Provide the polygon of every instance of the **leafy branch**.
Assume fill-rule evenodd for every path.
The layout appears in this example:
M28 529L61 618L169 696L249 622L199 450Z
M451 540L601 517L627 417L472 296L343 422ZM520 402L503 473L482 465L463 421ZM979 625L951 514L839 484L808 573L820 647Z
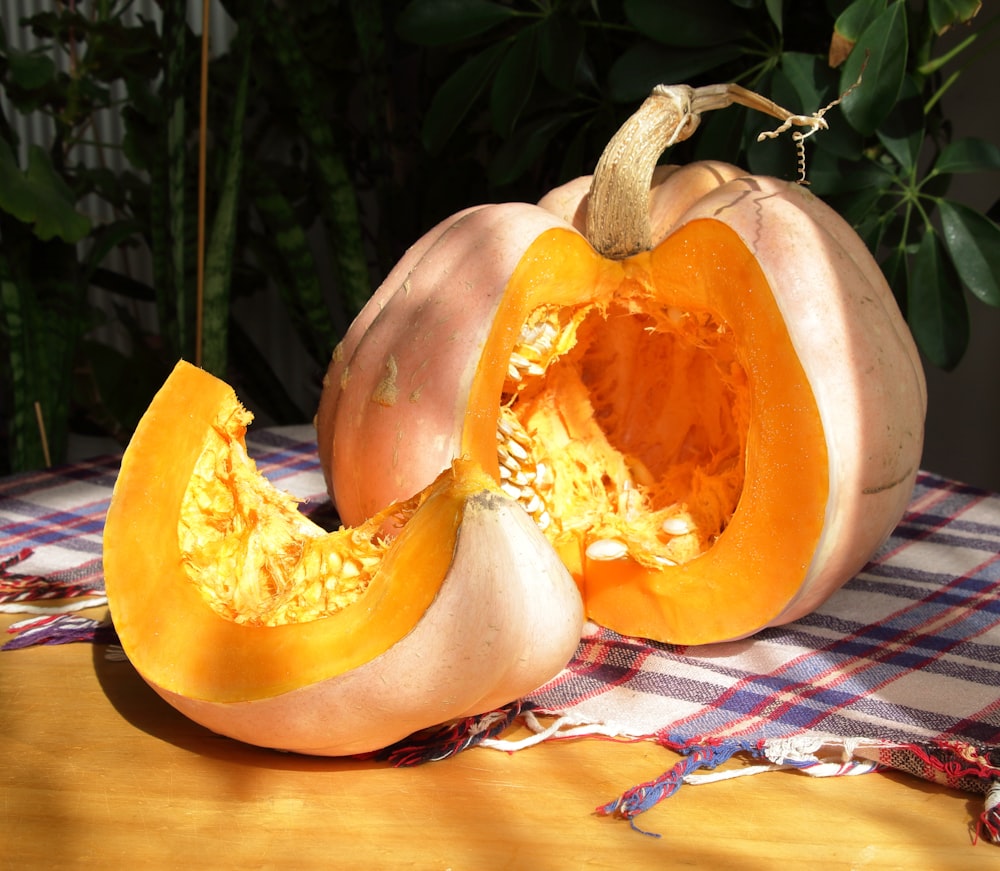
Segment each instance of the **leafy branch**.
M935 365L949 370L958 363L967 347L969 315L965 291L991 307L1000 305L1000 229L993 219L947 197L948 184L959 173L991 173L1000 169L1000 148L977 138L952 141L940 100L975 55L995 44L996 16L947 51L937 52L943 32L970 23L980 10L979 0L929 0L921 4L888 0L795 4L774 0L629 0L597 7L583 0L520 3L411 0L398 19L398 33L433 56L448 55L455 71L428 98L422 141L431 153L476 147L492 156L488 176L497 189L545 177L557 182L587 171L622 118L658 83L736 81L808 114L844 95L839 123L810 143L809 178L813 191L826 199L852 223L880 261L923 354ZM757 173L794 178L795 156L756 139L766 121L738 109L707 119L693 145L679 146L667 159L677 161L711 157L738 163Z
M927 360L947 369L959 362L968 340L970 305L1000 305L1000 237L994 209L980 215L949 192L954 178L995 173L1000 167L996 144L953 137L942 99L972 61L996 48L999 16L980 21L978 0L811 0L381 0L204 0L217 15L227 11L239 34L231 46L217 46L208 75L206 135L201 134L199 40L187 25L187 0L158 0L158 21L134 15L132 0L72 0L0 25L0 361L0 472L43 464L41 417L53 462L64 455L69 430L110 434L123 442L177 357L195 358L199 217L216 229L206 247L206 364L226 375L266 422L301 422L311 418L330 351L376 282L428 226L469 204L493 200L533 200L558 183L591 171L607 140L656 83L736 81L806 114L844 95L868 54L864 79L828 117L832 129L809 140L808 182L852 223L876 254ZM668 160L725 159L758 173L797 178L794 145L756 142L766 121L735 108L706 119L695 138L676 147ZM201 141L210 142L205 163L206 202L200 217L196 181ZM120 120L125 135L102 141L100 116ZM18 48L14 28L31 32L36 48ZM22 144L16 130L47 130L41 140ZM941 33L975 25L945 49Z

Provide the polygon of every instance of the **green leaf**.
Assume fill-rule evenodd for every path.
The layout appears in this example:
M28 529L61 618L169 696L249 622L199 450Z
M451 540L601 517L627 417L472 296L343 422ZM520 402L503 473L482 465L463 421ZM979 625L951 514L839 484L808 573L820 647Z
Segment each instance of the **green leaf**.
M271 363L237 320L233 319L230 333L231 355L235 362L234 368L242 376L238 387L241 396L246 396L254 400L255 405L265 409L270 417L279 425L300 423L310 418L309 412L298 408L282 378L276 375Z
M880 238L884 225L889 222L894 214L878 207L880 198L884 195L889 180L884 173L876 171L865 171L864 167L860 168L859 178L853 179L850 187L834 187L830 190L824 188L825 176L817 171L818 167L812 164L809 173L810 190L817 195L821 195L839 212L841 217L854 228L858 235L867 240ZM871 250L876 250L875 245L868 245Z
M127 357L116 348L88 339L83 340L80 349L80 364L74 370L74 392L77 403L86 408L88 418L106 432L122 441L134 430L154 395L169 373L169 365L150 346L141 326L127 306L115 306L119 326L130 336L131 354Z
M194 339L188 324L196 306L191 282L185 281L189 267L186 256L187 216L185 187L186 171L186 127L187 111L184 90L185 58L185 27L184 4L175 0L163 6L164 41L169 48L165 58L165 96L168 114L165 131L158 144L165 147L164 187L169 206L167 214L152 214L152 220L160 225L155 231L161 234L157 241L161 245L166 283L164 287L157 286L158 306L166 315L167 334L172 336L179 352L193 347ZM175 304L169 305L171 294Z
M906 71L908 44L905 2L896 0L864 30L843 67L840 83L841 93L845 93L854 86L860 75L862 80L859 86L845 96L841 105L845 117L856 130L867 135L872 134L892 111L901 89Z
M0 250L0 315L7 353L3 363L5 391L9 390L10 394L5 403L7 416L8 442L12 470L17 471L41 467L45 461L42 444L31 408L34 401L39 399L39 386L34 383L39 373L36 367L47 362L36 358L39 347L33 340L32 324L36 298L29 288L20 287L12 278L6 258Z
M747 24L741 15L726 0L672 0L668 5L659 0L625 0L624 9L627 20L644 36L665 45L682 48L692 48L719 45L739 39L748 32Z
M206 250L205 259L203 324L201 363L205 369L218 377L225 377L228 358L228 332L233 256L238 219L237 213L243 170L243 133L250 79L251 39L238 37L235 50L240 52L240 70L230 127L223 183Z
M765 0L765 6L769 16L779 33L783 33L783 0Z
M907 318L915 339L920 349L935 366L945 370L953 369L961 359L968 345L970 331L968 310L959 279L950 260L946 257L936 234L932 228L928 227L914 257L908 275Z
M788 78L794 87L796 96L783 105L790 110L805 114L817 111L826 107L839 95L839 73L831 68L821 55L796 52L786 52L781 55L780 69ZM821 155L831 155L850 161L861 161L864 141L862 136L843 120L841 115L837 112L826 116L830 127L810 138L807 144L809 155L809 175L812 180L814 161Z
M330 244L336 271L337 287L349 310L357 314L371 295L370 277L362 236L361 222L356 190L344 156L338 145L328 112L327 99L317 81L317 75L289 22L274 3L265 3L261 34L267 41L273 58L280 70L299 129L309 146L310 163L318 183L322 211L330 238Z
M933 170L938 173L987 172L1000 170L1000 147L993 143L977 138L970 137L957 140L944 147L934 164Z
M372 68L384 60L386 49L385 41L386 34L381 3L372 3L367 0L349 0L350 16L357 39L358 53L363 62L362 75L370 74Z
M414 0L399 13L396 25L396 33L404 40L426 46L441 46L477 36L518 15L514 9L484 0Z
M51 57L37 50L26 52L15 50L9 50L7 55L8 67L11 80L26 91L30 91L42 88L56 77L57 73L56 67Z
M856 43L864 32L886 8L886 0L854 0L837 18L834 24L834 33L839 37L852 43Z
M84 262L81 282L84 286L89 283L91 276L108 255L115 249L125 245L131 240L142 238L143 225L137 220L130 218L124 218L102 225L94 237Z
M945 244L961 280L972 293L985 303L992 306L1000 306L1000 226L970 207L943 199L939 203Z
M7 142L0 138L0 208L25 223L33 225L35 235L42 241L58 238L70 244L78 242L90 232L91 223L88 218L76 211L73 193L53 167L48 153L35 144L28 148L28 169L22 173Z
M155 302L156 298L154 289L148 284L119 271L96 265L87 275L90 283L127 299L148 302ZM173 347L166 354L170 357L176 357Z
M264 167L255 164L251 169L252 178L250 182L255 204L266 227L269 242L273 244L281 259L280 276L273 276L286 303L299 335L317 363L325 364L337 339L337 334L327 305L314 256L308 242L306 231L273 174Z
M897 104L876 132L879 140L907 174L916 168L924 139L924 112L922 99L918 88L912 77L907 76L904 81Z
M755 174L794 180L800 176L800 152L790 135L768 138L758 141L758 136L761 132L774 130L779 124L771 117L758 112L749 112L746 116L744 134L746 165ZM779 67L756 83L763 93L767 93L777 104L793 110L797 96L794 85Z
M561 155L557 177L560 181L569 180L584 175L593 168L590 128L591 122L585 122L578 126L576 131L566 145Z
M489 167L489 181L496 186L503 186L516 180L546 153L558 132L569 123L570 118L566 116L555 116L523 126L498 149Z
M868 217L881 220L888 216L880 214L868 214L892 182L893 178L876 164L869 162L854 164L818 153L808 164L808 175L811 191L829 201L848 222L855 226Z
M907 300L906 296L907 280L907 256L905 248L896 245L880 265L887 282L900 308L901 312L905 318L907 314Z
M830 119L830 128L817 134L811 138L816 155L827 154L837 157L848 163L868 163L872 162L864 155L865 138L839 117Z
M491 88L490 107L494 129L503 139L510 135L532 93L538 68L539 54L538 30L531 27L517 36L498 69Z
M458 68L441 86L435 94L425 117L422 132L422 138L425 148L432 153L438 152L464 120L498 68L508 47L506 41L494 45L475 55Z
M734 106L723 112L711 112L702 122L695 137L694 146L694 155L696 160L721 160L733 163L738 161L742 150L745 123L748 110L739 106Z
M794 87L797 99L795 104L786 106L789 110L803 114L816 111L828 102L831 83L827 66L819 55L796 52L784 52L781 56L781 70Z
M641 41L629 47L612 65L608 74L608 91L612 101L620 103L630 103L645 99L656 85L682 83L741 56L743 51L736 45L725 45L699 49L687 49L667 48L651 41Z
M575 89L578 65L584 48L584 38L582 29L578 21L571 15L556 12L546 19L541 30L539 58L541 71L549 84L561 91L571 92Z
M45 436L52 461L59 462L64 458L70 406L69 397L70 375L79 338L85 327L80 311L80 289L53 276L68 264L57 262L50 264L51 276L43 276L36 282L9 263L0 247L0 334L4 335L7 354L2 370L6 388L9 383L11 394L9 408L12 465L16 470L42 467L45 458L35 403L42 414ZM73 249L60 243L39 243L34 255L43 260L73 260Z
M937 35L944 33L952 24L968 22L978 13L982 4L982 0L928 0L927 7L931 25Z

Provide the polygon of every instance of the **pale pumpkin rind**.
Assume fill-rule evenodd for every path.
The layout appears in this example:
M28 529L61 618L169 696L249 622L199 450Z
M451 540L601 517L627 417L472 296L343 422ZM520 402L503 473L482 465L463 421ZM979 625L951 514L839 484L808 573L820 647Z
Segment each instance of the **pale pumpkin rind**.
M316 419L320 457L334 503L345 510L344 518L367 519L408 491L415 481L430 481L461 452L452 450L461 441L470 384L494 321L489 315L501 301L507 281L530 242L546 229L564 224L550 213L526 204L506 204L467 210L436 226L407 252L366 305L332 356ZM366 471L351 466L360 462Z
M579 179L547 195L538 206L511 204L482 207L438 227L405 256L334 354L317 421L320 455L341 516L358 523L386 504L418 490L454 457L465 454L496 473L494 436L504 372L525 317L540 304L572 305L634 291L653 308L704 306L737 335L751 409L745 437L745 481L731 520L710 549L683 565L652 568L629 559L589 560L582 543L554 542L583 592L588 616L620 632L691 645L740 637L810 612L858 571L897 523L910 497L921 454L926 394L917 351L880 271L863 244L839 216L800 186L752 176L724 163L658 169L650 198L654 249L620 261L605 260L583 238L590 179ZM378 388L390 370L396 399L387 403ZM375 464L380 475L357 473Z
M182 361L154 399L126 451L104 528L104 565L110 612L125 652L143 678L176 709L216 732L261 746L321 755L343 755L379 749L420 729L463 716L488 711L524 695L554 676L574 654L582 625L582 608L575 584L528 516L473 465L460 462L437 479L387 550L366 591L339 612L305 622L271 626L238 624L214 611L185 573L176 529L186 489L207 442L219 438L218 414L237 405L231 387Z
M811 612L860 569L900 521L911 496L921 457L927 400L925 380L916 346L883 276L863 242L841 217L802 186L766 177L748 177L741 168L721 162L707 161L683 167L660 167L654 174L650 203L654 244L659 244L684 224L700 219L718 220L734 230L758 261L773 291L790 337L817 401L827 445L829 488L822 534L798 593L768 625L787 622ZM553 208L581 231L585 226L589 177L550 193L539 205Z

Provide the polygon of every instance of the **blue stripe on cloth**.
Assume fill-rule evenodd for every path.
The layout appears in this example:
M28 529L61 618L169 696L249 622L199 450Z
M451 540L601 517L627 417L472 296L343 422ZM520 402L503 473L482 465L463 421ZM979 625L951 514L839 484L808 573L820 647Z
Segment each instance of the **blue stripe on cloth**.
M783 738L815 733L896 741L948 738L990 743L1000 741L1000 556L1000 496L921 472L907 515L865 570L814 613L790 625L767 629L750 639L707 647L685 647L644 642L590 626L569 668L526 700L539 713L565 714L578 722L615 723L625 735L669 736L678 741ZM99 580L100 534L119 459L113 457L0 480L0 556L29 547L35 551L16 571L54 575L85 566L88 580ZM248 447L261 472L276 484L310 500L307 512L330 512L310 426L249 432Z
M103 533L104 517L110 500L102 500L87 506L87 514L78 514L62 511L50 511L44 507L21 500L4 500L0 505L0 520L4 521L1 528L0 555L28 545L34 549L48 545L57 545L85 553L101 553L100 537ZM4 515L29 519L8 520Z
M248 431L247 439L248 451L254 458L261 472L271 481L275 481L294 473L319 470L319 461L312 427L298 426L276 430Z
M27 472L0 479L0 499L13 498L25 493L36 494L63 485L67 482L86 482L112 490L120 464L120 457L104 457L72 465L66 465L47 470Z
M17 552L26 546L34 552L25 570L39 575L63 570L74 552L88 558L101 554L104 522L120 463L120 456L103 456L72 464L18 474L0 480L0 557ZM309 495L315 498L306 513L322 510L326 501L312 427L305 425L247 433L248 452L255 460L261 473L278 486L297 475L306 474L306 483L312 486ZM58 559L48 560L49 548L59 549ZM52 507L57 500L60 507Z
M635 708L657 707L662 722L691 739L748 732L774 738L816 732L895 740L932 736L959 736L978 741L1000 740L1000 720L995 702L1000 670L990 667L1000 662L1000 562L995 541L1000 540L1000 497L922 474L912 509L871 565L816 612L791 625L764 630L751 640L703 649L645 645L602 631L586 642L568 672L530 696L539 709L628 724L649 723ZM614 686L601 691L592 684L611 677ZM928 559L913 561L916 547ZM640 667L638 651L646 652Z

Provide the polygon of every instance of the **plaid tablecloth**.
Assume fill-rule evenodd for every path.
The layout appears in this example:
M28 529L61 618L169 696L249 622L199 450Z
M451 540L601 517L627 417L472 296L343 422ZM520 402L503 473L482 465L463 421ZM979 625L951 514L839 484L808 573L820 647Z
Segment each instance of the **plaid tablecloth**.
M550 683L504 710L424 733L380 754L399 765L442 758L472 746L517 750L541 741L588 735L656 741L684 754L681 762L648 782L627 789L598 810L631 820L685 784L787 767L818 775L855 774L890 768L985 796L979 834L1000 841L1000 495L922 472L907 514L894 534L866 568L813 615L742 641L702 647L667 646L624 637L588 623L574 660ZM0 610L26 613L12 628L3 656L30 645L74 641L114 642L113 628L72 612L102 602L101 533L120 457L106 456L72 465L0 479ZM306 499L305 513L333 518L318 466L311 426L251 431L248 444L262 472L283 489ZM739 752L759 761L725 773L705 773ZM503 733L515 719L531 727L532 737L514 742Z

